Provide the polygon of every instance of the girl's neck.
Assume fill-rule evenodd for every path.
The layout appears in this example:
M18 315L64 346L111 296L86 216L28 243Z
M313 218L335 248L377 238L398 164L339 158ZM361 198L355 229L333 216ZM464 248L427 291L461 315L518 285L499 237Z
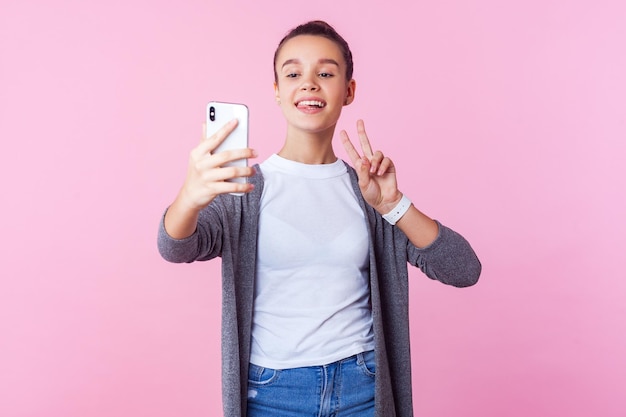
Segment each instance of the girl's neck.
M327 164L335 162L337 159L332 146L332 139L334 132L334 128L327 131L314 133L288 131L284 145L277 155L287 159L307 164Z

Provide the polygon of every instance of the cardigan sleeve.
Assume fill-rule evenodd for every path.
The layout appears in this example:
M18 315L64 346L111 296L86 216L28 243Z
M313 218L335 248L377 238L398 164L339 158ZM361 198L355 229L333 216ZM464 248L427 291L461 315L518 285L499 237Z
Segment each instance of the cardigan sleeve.
M164 222L165 214L162 216L159 227L157 239L157 244L159 252L164 259L170 262L176 263L191 262L211 259L221 255L223 230L219 207L215 199L212 204L200 212L196 230L191 236L183 239L175 239L168 234L165 228Z
M421 269L429 278L437 280L445 284L457 287L466 287L474 285L478 281L482 267L479 259L467 240L457 232L437 222L439 227L438 237L429 246L420 249L407 242L408 263Z

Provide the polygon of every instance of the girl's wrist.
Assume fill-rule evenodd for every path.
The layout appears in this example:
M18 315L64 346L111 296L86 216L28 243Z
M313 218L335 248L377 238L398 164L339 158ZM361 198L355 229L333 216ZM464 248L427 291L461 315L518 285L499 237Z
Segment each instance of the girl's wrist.
M179 193L175 203L181 211L186 212L192 214L197 214L202 210L204 206L200 205L193 197L191 192L183 187Z
M395 225L406 213L409 209L412 204L409 198L402 194L400 198L396 200L395 205L394 203L390 204L391 208L382 213L381 213L383 218L392 225Z

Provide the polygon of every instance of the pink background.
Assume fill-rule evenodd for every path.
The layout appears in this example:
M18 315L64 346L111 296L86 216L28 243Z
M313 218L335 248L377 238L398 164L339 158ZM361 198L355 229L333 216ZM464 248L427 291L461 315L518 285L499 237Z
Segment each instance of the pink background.
M172 266L161 260L155 248L157 222L183 180L188 153L200 138L205 103L212 99L247 102L251 111L251 141L264 159L281 145L285 124L273 100L271 59L276 43L290 27L315 17L329 20L349 41L355 53L357 100L345 110L339 125L355 135L355 119L363 117L373 143L396 160L401 188L424 210L470 239L485 266L480 284L462 291L427 280L418 270L410 272L415 411L423 417L626 416L626 273L622 267L626 240L626 101L626 8L622 0L471 0L380 2L321 0L315 2L114 0L107 2L0 0L0 166L2 226L0 300L0 415L4 417L221 416L219 343L220 297L219 262Z

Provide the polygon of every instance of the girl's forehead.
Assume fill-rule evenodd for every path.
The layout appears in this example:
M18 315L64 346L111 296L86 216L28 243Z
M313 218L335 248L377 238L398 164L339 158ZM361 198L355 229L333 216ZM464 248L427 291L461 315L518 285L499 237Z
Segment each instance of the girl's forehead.
M335 42L325 37L313 35L300 35L286 41L282 46L278 56L277 65L281 66L285 60L295 60L312 58L316 59L325 58L334 58L338 62L343 61L343 56L339 47Z

